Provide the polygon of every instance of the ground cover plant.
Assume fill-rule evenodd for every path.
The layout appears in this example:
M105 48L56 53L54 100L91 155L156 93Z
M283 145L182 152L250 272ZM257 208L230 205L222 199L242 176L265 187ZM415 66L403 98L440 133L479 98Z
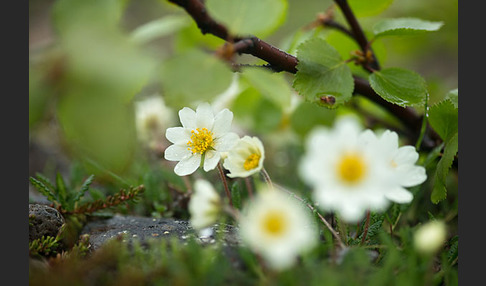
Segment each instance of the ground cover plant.
M29 242L29 283L35 285L318 285L458 285L458 93L455 60L457 49L457 1L375 1L207 0L132 1L122 0L55 0L47 6L52 34L49 44L31 49L29 68L29 131L31 154L30 194L38 194L66 220L56 236L45 236ZM116 214L188 221L195 234L184 242L177 239L155 239L145 243L126 243L123 234L95 250L90 250L89 236L80 232L90 221L108 218ZM212 230L212 226L233 225L241 242L230 250L221 240L209 245L199 242L198 236L219 236ZM39 159L40 151L50 154ZM32 0L32 10L40 3Z

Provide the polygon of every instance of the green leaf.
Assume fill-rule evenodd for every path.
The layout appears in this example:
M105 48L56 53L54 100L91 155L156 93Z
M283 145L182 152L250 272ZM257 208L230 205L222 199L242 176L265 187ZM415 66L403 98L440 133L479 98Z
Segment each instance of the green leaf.
M434 178L434 185L431 196L431 201L436 204L445 199L447 196L446 182L447 176L454 160L454 158L458 150L458 133L456 132L445 144L443 155L437 165L437 166Z
M337 110L324 109L312 103L302 101L296 108L291 115L290 119L290 123L293 130L298 134L304 137L309 132L317 125L332 126L333 122L337 115Z
M75 194L71 199L69 203L70 210L74 210L74 207L77 202L83 197L86 191L88 191L90 185L93 181L94 177L94 175L90 175L83 183L83 184L81 187Z
M361 0L348 0L349 5L351 8L354 14L358 17L364 17L377 15L387 9L393 1L394 0L369 0L365 1Z
M373 28L373 32L376 38L386 36L400 36L415 35L427 32L435 31L439 30L442 26L444 22L434 21L428 21L415 18L395 18L393 19L384 19L375 24Z
M440 102L432 106L431 107L428 113L428 118L429 122L432 127L444 141L447 141L458 132L458 109L452 100L448 99L445 99Z
M57 191L58 197L62 206L65 207L67 206L67 190L66 185L62 176L59 171L58 173L57 171L56 177L56 181Z
M254 35L263 38L271 34L285 21L287 13L287 0L247 0L243 1L239 0L206 0L205 5L209 14L218 22L227 27L232 35Z
M400 68L388 68L373 72L369 77L370 84L374 91L385 100L403 107L410 106L424 106L427 95L427 89L425 80L418 74L412 71Z
M141 44L146 43L152 40L166 36L172 34L189 25L189 20L186 16L178 15L168 15L161 18L157 19L140 26L133 30L131 34L131 39L137 43Z
M231 194L233 205L236 209L241 209L242 204L241 195L241 188L239 182L240 181L236 181L232 184L231 189Z
M282 110L271 101L266 98L257 90L252 86L247 86L235 99L232 104L231 109L233 112L236 120L243 126L258 133L266 133L277 129L281 124L283 115ZM242 81L243 84L246 81Z
M108 89L98 90L89 85L87 86L71 85L57 105L57 115L63 130L65 138L70 145L71 149L83 162L92 161L103 167L90 171L97 175L105 176L111 172L121 173L127 170L134 156L136 144L136 137L133 107L112 95L113 91Z
M448 92L444 99L446 99L450 100L453 104L455 108L458 108L458 90L457 88Z
M52 192L50 188L46 186L43 182L35 178L31 177L29 179L33 186L42 194L47 197L48 200L58 205L59 205L59 203L56 195Z
M126 102L130 101L149 79L155 67L156 62L150 55L145 53L120 29L119 20L123 12L124 0L101 1L97 0L62 0L56 1L52 11L54 27L56 31L61 50L66 56L66 64L65 68L70 80L78 82L82 81L93 86L109 89L116 91L115 95Z
M331 107L336 107L344 103L351 98L354 87L354 81L350 70L337 51L322 38L313 38L302 43L297 50L297 56L299 60L297 67L297 72L294 79L293 86L307 101L315 103L322 106ZM334 100L329 101L325 98Z
M209 101L229 87L232 81L233 75L228 66L216 57L196 49L191 49L183 52L165 61L161 70L161 76L162 88L166 91L165 97L168 105L175 107L193 106L195 101Z
M288 83L284 78L284 74L280 73L274 73L266 70L254 68L243 68L241 74L242 78L245 78L251 86L257 90L265 97L283 109L290 107L291 95L291 89Z

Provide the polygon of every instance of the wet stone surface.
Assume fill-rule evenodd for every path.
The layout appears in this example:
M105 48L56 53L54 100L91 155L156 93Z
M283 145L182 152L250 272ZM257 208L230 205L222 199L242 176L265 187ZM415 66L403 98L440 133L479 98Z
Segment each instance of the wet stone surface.
M115 215L112 218L88 222L82 231L82 234L88 234L90 238L90 249L95 250L111 239L122 237L123 241L130 243L134 240L138 240L143 245L150 239L167 239L171 237L176 237L183 242L191 237L195 237L201 244L210 244L215 243L220 236L223 240L223 244L230 246L236 245L240 243L238 236L236 227L229 225L222 227L214 225L211 231L200 233L196 232L187 221L164 218L157 218L130 216Z

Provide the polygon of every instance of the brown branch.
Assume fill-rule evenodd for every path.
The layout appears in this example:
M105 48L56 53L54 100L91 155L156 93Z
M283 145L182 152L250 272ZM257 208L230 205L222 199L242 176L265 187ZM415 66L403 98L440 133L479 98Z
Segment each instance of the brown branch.
M353 39L354 38L365 55L368 50L372 51L370 46L368 41L356 17L352 11L349 5L347 0L335 0L336 3L340 8L350 26L352 31L354 35ZM370 64L372 69L379 70L380 68L378 61L374 53L372 52L372 57L373 61Z
M167 0L183 8L193 19L203 34L209 33L233 44L233 49L234 53L240 53L250 54L265 61L269 64L268 67L277 72L284 71L294 74L297 73L297 69L298 59L294 56L281 50L262 40L254 36L246 37L245 38L231 35L226 28L211 18L202 2L198 0ZM354 93L362 95L382 106L397 117L411 133L417 136L420 132L422 117L416 113L414 109L408 107L404 108L386 101L375 92L371 87L368 81L354 75ZM354 37L364 51L369 49L368 42L356 18L352 12L346 0L335 0L343 12L352 29ZM440 138L429 127L422 143L423 150L429 150L438 144ZM374 63L376 71L379 68L378 63L375 59Z

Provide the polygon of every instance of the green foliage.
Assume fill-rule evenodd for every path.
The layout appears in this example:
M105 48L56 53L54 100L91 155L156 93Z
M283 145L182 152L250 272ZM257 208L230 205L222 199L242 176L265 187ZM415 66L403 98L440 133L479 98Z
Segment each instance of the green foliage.
M156 19L138 27L132 31L130 36L132 40L139 44L144 44L153 40L167 36L179 31L181 29L190 25L188 18L181 15L168 15L161 18Z
M287 0L248 0L244 1L232 0L209 0L205 3L209 13L215 20L225 25L233 35L254 35L263 38L271 34L285 21L287 12ZM262 11L271 11L271 13L262 13Z
M390 102L404 107L407 106L422 106L425 102L427 94L427 89L425 80L418 74L412 71L400 68L388 68L373 72L369 77L371 86L381 97Z
M97 211L117 206L123 203L132 201L136 202L140 197L144 190L144 186L130 187L128 190L122 189L114 195L110 195L93 201L84 202L80 204L79 202L87 192L94 178L94 175L90 175L83 183L79 189L71 188L69 189L60 173L57 173L56 180L56 185L53 185L48 178L41 174L37 174L35 178L31 176L30 181L34 187L36 187L41 194L45 195L47 199L53 203L55 207L63 213L68 215L91 214Z
M193 106L195 101L206 101L228 88L232 79L232 74L227 66L219 59L196 49L190 49L166 60L161 69L161 80L168 104L181 108L185 106ZM192 84L186 84L189 79Z
M293 86L307 101L312 102L325 107L335 108L349 100L352 95L354 84L351 72L349 68L336 50L323 39L319 38L312 38L299 45L297 52L299 60L297 67L298 71L295 76Z
M43 236L30 242L29 243L29 256L34 257L48 257L57 254L57 253L59 246L59 238L57 237L47 236Z
M455 233L457 224L457 161L458 143L458 89L452 90L442 98L445 79L435 80L428 66L437 66L427 58L437 51L428 48L445 42L454 44L453 28L447 33L425 38L433 31L443 32L455 24L432 6L441 2L400 1L395 8L390 0L372 0L324 1L315 12L323 12L328 4L347 2L357 18L372 51L362 47L342 14L327 12L309 26L285 27L299 16L302 23L311 23L313 15L291 7L308 7L310 1L270 0L260 1L212 0L200 1L207 8L201 12L227 28L233 39L223 40L211 34L211 26L205 22L197 24L185 10L161 0L153 4L143 1L109 0L56 0L51 11L54 36L54 53L42 53L43 63L32 59L29 68L29 126L32 138L53 120L59 123L61 139L68 154L84 163L81 167L91 176L71 174L70 183L57 172L54 183L40 173L29 180L66 218L62 237L44 237L29 244L30 257L49 259L45 266L32 265L28 276L32 285L60 284L149 285L420 285L457 285L458 237ZM109 216L116 212L157 217L189 218L187 204L193 179L201 176L213 180L212 172L180 178L173 173L173 166L163 160L163 150L168 146L162 134L152 146L136 141L134 98L158 91L169 108L195 107L202 100L223 105L233 111L235 124L242 133L262 136L265 147L265 165L276 184L289 185L308 197L309 191L295 174L305 138L315 126L330 126L340 114L353 113L369 128L378 131L385 128L398 131L402 143L415 140L417 133L399 116L360 92L354 82L356 78L368 80L373 91L386 101L422 114L425 108L424 124L428 123L439 136L432 147L420 149L419 163L426 167L428 178L422 185L410 189L415 199L407 205L392 204L385 213L371 213L365 239L365 219L357 225L346 224L333 215L326 216L346 245L342 250L332 233L322 224L316 207L314 214L321 240L315 249L302 255L294 267L281 272L269 270L259 256L244 246L201 245L195 240L155 240L143 245L137 242L128 245L118 238L89 254L89 238L78 234L88 219L97 216ZM249 59L252 46L230 53L237 39L246 36L266 37L273 46L269 53L286 51L297 58L296 74L272 71L272 64L261 66L263 59ZM447 242L434 257L422 257L413 247L414 226L435 218L444 218L451 227ZM243 179L231 180L231 195L237 210L249 199ZM382 67L390 59L399 59L411 67L372 68L369 64L371 56L375 56ZM235 79L238 90L223 102L218 96L228 88ZM418 14L427 18L427 12L438 22L406 17L401 14ZM417 36L417 41L399 42L406 36ZM100 189L91 188L95 175ZM429 94L435 103L427 109ZM129 5L147 10L126 10ZM68 244L70 249L61 251L61 243ZM52 103L55 114L46 114ZM152 4L165 13L149 9ZM123 184L123 188L113 187L113 182ZM455 12L454 7L447 7L448 13ZM333 11L338 12L339 6L334 4ZM169 1L184 4L191 1ZM231 68L239 71L236 78Z
M263 96L270 101L272 101L274 104L282 109L290 108L291 94L291 89L283 74L275 73L266 70L260 69L250 68L246 68L242 70L241 77L247 81L249 86L251 86L257 90Z
M56 183L55 185L46 177L40 173L36 174L36 178L30 176L30 181L34 187L49 200L53 203L56 207L68 212L74 211L79 201L85 194L88 190L90 185L93 181L95 175L90 175L83 183L79 189L69 188L67 187L65 182L60 173L58 172L56 176Z
M458 151L458 90L457 89L448 93L445 99L431 107L429 111L429 122L434 129L444 141L442 156L437 164L433 178L434 182L431 198L432 202L437 203L443 200L447 197L447 178L451 167Z
M314 127L318 125L331 126L335 119L337 114L337 110L332 109L324 109L312 103L306 102L301 102L296 108L292 114L290 119L290 123L293 130L298 134L304 137L307 133L311 131Z
M442 26L444 22L440 22L428 21L424 20L415 18L395 18L391 19L384 19L378 22L374 25L373 30L375 38L387 36L401 36L416 35L421 33L435 31L439 30Z
M349 5L356 15L357 17L361 17L374 16L386 10L393 2L393 0L372 0L368 1L354 0L349 0Z

